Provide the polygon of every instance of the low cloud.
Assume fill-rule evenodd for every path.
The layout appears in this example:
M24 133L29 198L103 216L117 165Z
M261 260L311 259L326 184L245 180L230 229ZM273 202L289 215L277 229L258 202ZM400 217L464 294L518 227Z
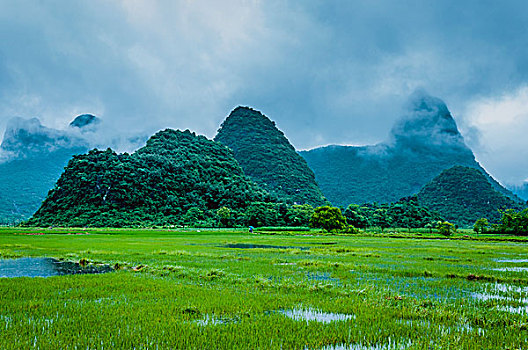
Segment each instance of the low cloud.
M478 134L478 143L471 142L479 161L485 164L489 171L508 184L518 184L526 179L528 164L528 138L526 137L528 129L528 86L523 86L509 93L496 97L479 98L469 103L464 113L464 123L471 132Z
M47 127L64 130L76 115L90 113L103 118L109 139L129 139L130 135L148 135L167 127L192 130L212 138L222 121L236 105L248 105L260 110L275 121L297 148L305 149L324 144L372 144L385 140L394 122L402 114L401 106L415 88L421 86L445 101L457 120L465 115L469 102L495 98L528 82L528 37L523 35L528 17L526 1L410 1L342 2L259 0L196 1L131 0L115 1L94 0L34 2L30 0L0 1L0 130L4 130L8 119L17 116L25 118L38 117ZM527 172L511 161L503 178ZM484 167L496 167L491 156L482 160ZM486 136L481 126L474 126Z

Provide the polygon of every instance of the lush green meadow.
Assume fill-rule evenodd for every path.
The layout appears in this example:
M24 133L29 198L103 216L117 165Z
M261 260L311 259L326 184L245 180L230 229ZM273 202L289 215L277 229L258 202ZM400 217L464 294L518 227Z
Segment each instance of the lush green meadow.
M52 257L75 261L86 259L94 264L103 263L118 267L115 272L96 275L75 275L41 278L0 278L0 348L5 349L163 349L167 348L356 349L519 349L528 347L528 244L515 240L493 241L460 233L446 240L434 234L412 233L413 238L389 237L406 234L315 235L311 231L277 235L251 235L244 231L191 231L179 232L162 230L0 229L0 256L4 258L27 257Z

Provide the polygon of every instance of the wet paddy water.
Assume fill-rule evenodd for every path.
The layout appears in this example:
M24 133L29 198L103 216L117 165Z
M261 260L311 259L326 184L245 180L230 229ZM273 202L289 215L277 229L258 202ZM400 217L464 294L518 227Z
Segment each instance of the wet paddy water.
M338 321L344 321L354 319L357 317L355 315L347 314L334 313L324 312L320 310L309 308L305 309L301 308L295 308L290 310L280 310L279 312L287 317L297 321L304 321L308 323L310 321L314 321L322 323L328 323Z
M282 246L272 245L256 244L234 243L232 244L226 244L218 247L224 248L245 249L290 249L309 250L310 248L311 247L293 246Z
M91 274L106 273L114 270L108 265L88 265L83 267L78 263L66 261L62 261L52 258L20 258L18 259L10 259L0 260L0 278L33 277L46 277L66 275L77 274Z

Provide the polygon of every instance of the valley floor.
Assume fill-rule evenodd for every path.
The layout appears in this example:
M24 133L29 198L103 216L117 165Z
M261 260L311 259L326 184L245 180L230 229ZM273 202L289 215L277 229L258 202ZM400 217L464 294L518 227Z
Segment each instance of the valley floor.
M38 277L0 278L0 349L164 349L169 348L230 349L515 349L528 347L528 243L513 241L494 242L477 240L391 238L371 235L344 236L294 235L254 235L241 231L89 230L18 229L0 229L0 258L7 259L22 257L47 257L115 266L117 271L103 274Z

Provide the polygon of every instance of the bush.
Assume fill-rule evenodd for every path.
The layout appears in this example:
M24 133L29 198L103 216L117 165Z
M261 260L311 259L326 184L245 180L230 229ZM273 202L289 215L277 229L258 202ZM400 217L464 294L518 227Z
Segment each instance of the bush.
M314 212L310 221L311 226L317 228L321 228L326 231L331 232L345 231L348 226L346 219L341 212L341 210L336 207L324 206L322 207L317 207Z
M455 231L456 230L455 225L447 221L439 221L437 224L437 228L439 232L440 233L445 236L451 236Z

